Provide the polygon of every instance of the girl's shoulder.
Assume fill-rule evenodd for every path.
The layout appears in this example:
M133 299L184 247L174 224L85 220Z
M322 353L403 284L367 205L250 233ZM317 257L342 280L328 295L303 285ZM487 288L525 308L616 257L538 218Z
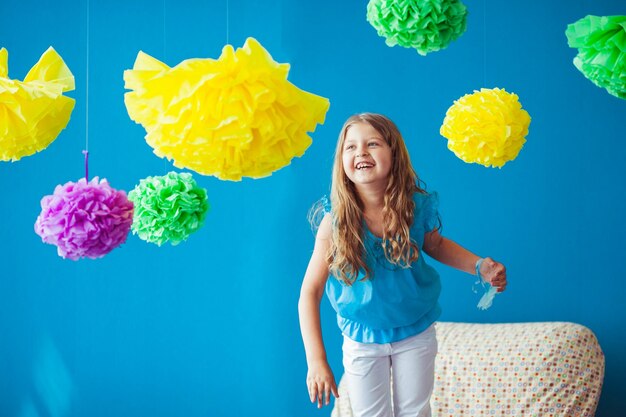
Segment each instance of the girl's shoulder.
M319 225L316 236L317 239L322 239L326 240L331 239L332 235L332 221L331 217L329 213L325 213L322 218Z
M439 194L435 191L430 192L422 191L424 192L416 191L413 195L413 199L416 204L416 210L426 204L431 204L437 205L439 201Z
M414 226L423 226L424 230L432 230L439 222L439 214L438 210L439 204L439 196L437 192L433 191L434 192L416 192L413 197L415 202L414 220L413 221Z

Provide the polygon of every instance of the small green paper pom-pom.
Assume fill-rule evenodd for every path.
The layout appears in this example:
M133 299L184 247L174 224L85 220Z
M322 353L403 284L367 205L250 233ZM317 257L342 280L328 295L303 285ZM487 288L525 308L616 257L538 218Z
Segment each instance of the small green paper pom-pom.
M385 37L387 46L398 45L409 48L415 48L420 55L425 55L430 52L438 51L446 47L465 32L466 28L467 8L458 0L370 0L367 7L367 20L377 31L379 36Z
M166 175L145 178L128 194L128 198L134 203L135 209L131 231L143 240L160 245L169 241L172 245L176 245L186 240L190 234L196 231L202 226L209 207L206 190L198 186L191 174L171 172Z
M626 16L597 16L589 15L568 26L565 33L570 47L578 48L578 54L574 59L574 65L587 78L596 85L607 90L610 94L622 99L626 99Z

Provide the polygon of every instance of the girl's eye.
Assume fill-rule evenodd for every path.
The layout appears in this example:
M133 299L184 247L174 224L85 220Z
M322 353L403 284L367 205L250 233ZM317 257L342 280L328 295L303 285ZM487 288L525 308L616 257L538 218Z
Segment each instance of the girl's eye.
M349 145L344 149L349 150L353 150L355 147L355 145Z
M371 147L378 146L378 142L370 142L368 145Z

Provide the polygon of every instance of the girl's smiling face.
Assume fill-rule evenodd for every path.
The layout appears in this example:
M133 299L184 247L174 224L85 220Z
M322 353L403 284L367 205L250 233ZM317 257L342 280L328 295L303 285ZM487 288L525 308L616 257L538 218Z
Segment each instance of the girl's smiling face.
M342 150L342 158L343 168L346 175L356 186L363 185L382 185L386 186L391 168L392 164L392 154L391 149L381 134L372 126L368 123L363 122L359 122L350 126L347 130Z

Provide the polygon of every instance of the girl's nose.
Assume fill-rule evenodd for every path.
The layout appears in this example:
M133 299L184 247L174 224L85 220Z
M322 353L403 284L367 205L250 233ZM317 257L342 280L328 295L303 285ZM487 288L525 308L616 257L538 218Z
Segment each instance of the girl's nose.
M366 148L362 148L364 149L359 149L356 156L359 157L361 157L369 155Z

